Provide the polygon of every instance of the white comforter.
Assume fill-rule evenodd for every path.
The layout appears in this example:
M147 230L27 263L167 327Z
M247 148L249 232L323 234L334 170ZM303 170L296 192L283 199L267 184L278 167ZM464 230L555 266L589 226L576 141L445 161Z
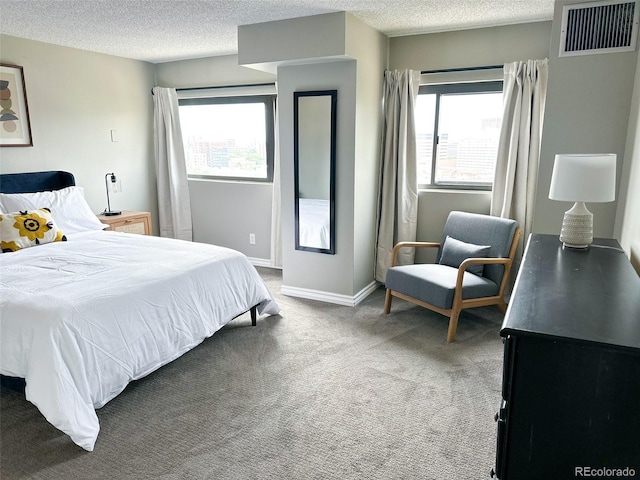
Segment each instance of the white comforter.
M36 405L49 422L70 436L75 443L89 451L93 450L99 430L99 422L95 411L121 392L130 381L140 378L175 359L207 338L236 316L259 304L259 313L277 314L278 308L256 270L242 253L221 247L139 235L100 231L76 234L67 241L44 245L0 255L0 374L26 378L26 398Z

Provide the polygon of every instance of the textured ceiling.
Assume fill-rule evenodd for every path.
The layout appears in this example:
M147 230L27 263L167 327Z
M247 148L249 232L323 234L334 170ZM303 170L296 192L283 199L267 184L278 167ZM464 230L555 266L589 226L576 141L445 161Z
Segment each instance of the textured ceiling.
M554 0L0 0L0 32L8 35L157 63L176 60L237 53L237 27L241 25L341 11L349 11L370 26L391 37L396 36L551 20L553 15Z

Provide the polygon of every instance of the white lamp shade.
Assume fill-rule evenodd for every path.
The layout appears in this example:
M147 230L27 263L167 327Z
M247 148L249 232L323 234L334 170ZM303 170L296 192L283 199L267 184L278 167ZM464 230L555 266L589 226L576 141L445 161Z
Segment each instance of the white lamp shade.
M550 199L560 201L583 202L610 202L615 200L616 170L616 154L557 154L555 158L549 194Z

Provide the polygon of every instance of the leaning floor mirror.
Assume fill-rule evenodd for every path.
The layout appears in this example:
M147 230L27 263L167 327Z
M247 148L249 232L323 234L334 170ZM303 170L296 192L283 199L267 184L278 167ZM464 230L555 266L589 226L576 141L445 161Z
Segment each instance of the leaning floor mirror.
M295 248L299 250L329 254L335 254L335 173L336 151L336 120L337 90L294 92L294 181L295 203Z

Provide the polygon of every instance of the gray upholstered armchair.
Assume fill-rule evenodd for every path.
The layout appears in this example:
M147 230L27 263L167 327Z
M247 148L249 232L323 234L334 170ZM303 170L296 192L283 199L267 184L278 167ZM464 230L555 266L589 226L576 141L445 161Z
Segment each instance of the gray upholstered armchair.
M491 216L454 211L450 213L445 225L442 242L401 242L394 246L391 266L387 273L384 312L389 314L393 295L449 317L447 341L454 342L459 315L462 309L496 304L503 312L507 311L504 295L520 234L517 221ZM395 265L398 251L406 247L437 247L438 251L435 264Z

